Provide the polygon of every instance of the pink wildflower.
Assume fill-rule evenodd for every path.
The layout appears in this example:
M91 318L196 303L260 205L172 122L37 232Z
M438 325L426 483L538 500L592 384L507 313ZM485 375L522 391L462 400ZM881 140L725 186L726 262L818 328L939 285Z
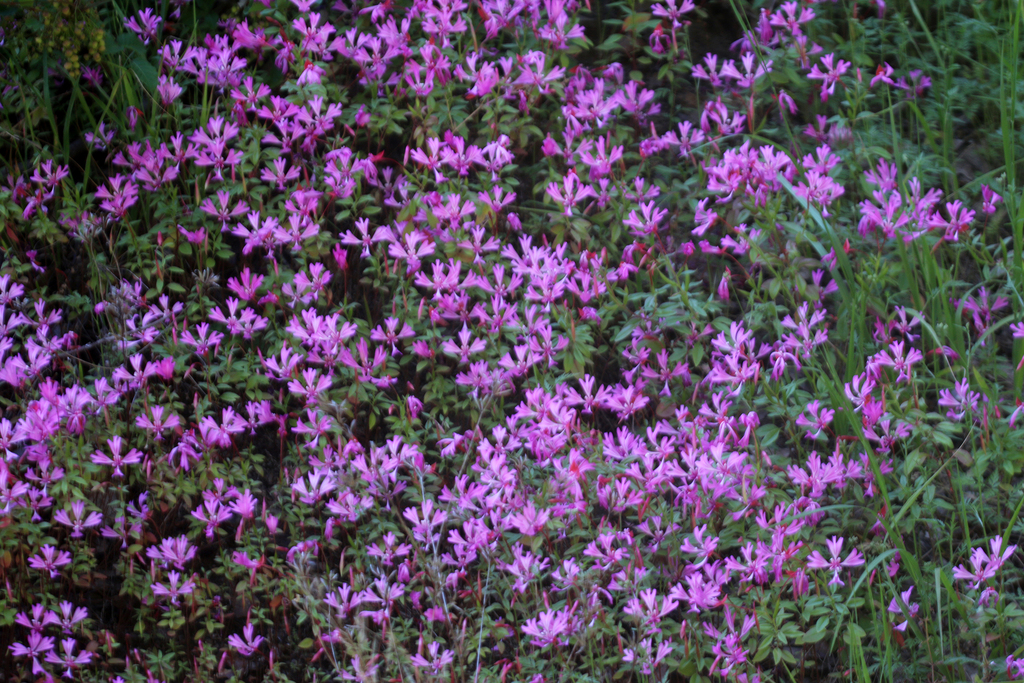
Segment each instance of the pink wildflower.
M852 567L864 565L866 561L858 549L854 548L844 560L840 556L844 543L844 538L833 536L827 543L831 557L827 560L815 549L808 558L807 565L808 569L825 569L833 571L833 576L828 585L845 586L844 582L840 578L841 567Z
M826 68L823 72L817 63L812 68L808 78L812 80L821 80L821 98L822 102L827 101L829 96L834 94L835 85L840 82L841 76L847 72L852 63L839 59L836 64L834 52L822 57L821 64Z
M1017 545L1010 545L1004 551L1002 547L1003 541L1001 537L995 537L990 540L990 553L986 553L982 548L975 548L972 552L970 560L971 569L969 570L962 564L953 569L953 575L955 579L973 581L971 588L975 590L984 582L995 577L1001 567L1017 549Z

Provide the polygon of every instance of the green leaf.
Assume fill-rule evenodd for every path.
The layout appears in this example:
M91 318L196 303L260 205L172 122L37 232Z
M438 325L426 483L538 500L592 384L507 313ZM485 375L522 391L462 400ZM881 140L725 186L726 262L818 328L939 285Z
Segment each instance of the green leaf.
M132 60L131 64L131 68L137 77L142 86L150 93L155 93L159 84L159 80L157 70L145 57L141 56Z

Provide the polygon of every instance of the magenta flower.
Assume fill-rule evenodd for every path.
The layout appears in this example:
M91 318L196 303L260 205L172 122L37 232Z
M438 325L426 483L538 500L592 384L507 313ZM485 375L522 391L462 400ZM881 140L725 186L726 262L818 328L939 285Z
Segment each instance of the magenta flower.
M401 355L397 349L397 345L400 340L414 337L415 333L409 324L394 317L387 317L383 328L378 325L371 333L371 340L380 342L384 342L390 345L392 355Z
M349 673L348 669L342 670L341 674L343 679L351 681L357 681L360 683L366 683L377 680L376 674L380 666L378 662L382 655L374 655L366 663L358 656L352 657L350 664L354 673Z
M197 325L195 337L191 331L185 331L182 335L182 341L192 346L196 347L196 354L206 356L211 350L215 350L224 339L224 335L218 332L210 330L209 324L204 322Z
M442 346L442 350L445 354L458 357L462 363L468 362L471 356L484 351L487 347L487 342L483 339L475 339L466 324L464 322L463 327L458 336L459 344L450 339L446 340Z
M705 574L698 571L686 577L687 586L684 588L682 584L677 584L669 591L669 597L678 601L684 601L690 604L688 612L697 613L701 611L715 608L721 595L721 587L716 581L706 578Z
M692 544L689 538L685 538L683 543L680 548L680 552L697 554L699 558L698 567L703 565L717 549L719 537L710 535L710 533L706 538L704 534L707 532L708 525L707 524L694 528L694 539L697 545Z
M248 657L255 653L264 639L262 636L254 635L254 624L248 623L243 628L243 638L233 633L228 639L228 644L242 655Z
M720 300L725 301L729 300L730 283L732 274L730 269L726 268L722 276L716 289L716 295Z
M546 192L550 197L563 206L563 214L568 217L572 217L572 208L581 200L587 197L598 197L592 187L581 182L575 172L571 171L563 178L561 188L554 181L547 186Z
M990 540L990 553L986 553L982 548L975 548L972 552L970 560L971 569L969 570L962 564L953 569L953 575L955 579L973 581L971 588L975 590L984 582L995 577L1001 567L1017 549L1017 545L1010 545L1003 551L1002 546L1003 541L1001 537L995 537Z
M511 515L508 520L511 525L516 527L519 532L525 536L535 536L541 532L551 516L546 510L537 510L531 500L522 510Z
M968 231L975 216L975 212L966 210L958 199L957 201L945 204L949 216L948 220L943 218L936 211L928 221L929 228L933 229L940 228L944 229L943 239L947 241L958 241L960 236Z
M825 569L833 571L833 577L829 584L843 586L845 585L840 578L840 571L842 567L852 567L864 565L865 561L858 549L853 549L845 559L839 559L844 543L844 538L833 536L827 543L831 557L827 560L815 549L808 558L807 567L811 569Z
M739 71L734 61L730 60L724 63L719 76L732 78L740 88L752 88L756 81L766 74L771 72L773 64L772 60L755 63L755 56L753 52L749 52L741 57L743 72Z
M44 637L39 633L34 631L28 634L27 645L20 643L15 643L9 647L14 657L32 657L33 665L33 674L40 675L46 672L39 663L38 657L53 649L55 641L53 637Z
M658 17L663 17L669 19L672 23L673 30L683 27L681 20L682 16L696 9L696 6L693 0L684 0L680 3L676 0L665 0L664 3L656 3L652 5L652 15Z
M434 509L434 502L428 498L420 503L421 512L411 507L404 510L403 515L413 525L412 529L414 538L418 541L425 544L436 544L440 539L440 533L433 531L437 527L441 527L447 519L449 513L440 509Z
M809 80L822 80L821 91L821 98L822 102L827 101L829 96L834 94L835 85L840 82L841 76L847 72L852 63L839 59L836 64L834 52L822 57L821 63L825 68L824 72L817 63L815 64L808 75Z
M144 45L148 45L150 41L156 38L158 29L163 20L148 7L139 11L136 15L123 20L124 27L136 33Z
M623 611L628 614L640 620L646 634L660 633L661 629L657 626L663 617L677 608L678 602L675 598L668 596L659 600L657 591L653 589L641 590L639 597L629 599Z
M892 599L887 609L888 612L903 617L903 621L894 625L894 629L905 632L909 624L909 620L914 618L917 614L919 610L919 603L910 603L910 597L914 589L914 585L909 588L901 593L902 602L906 605L909 610L909 614L902 609L895 597Z
M446 667L454 661L454 653L448 649L440 651L441 643L436 641L427 646L430 659L426 659L420 654L412 655L411 662L415 667L428 669L431 675L438 676L443 672Z
M155 405L150 408L151 412L151 416L141 415L136 418L136 426L149 432L155 433L155 440L160 441L162 438L162 432L167 430L177 428L180 424L180 418L176 415L172 413L164 419L165 408L161 406Z
M1016 659L1012 655L1008 655L1006 659L1006 665L1007 677L1011 679L1024 678L1024 658Z
M31 615L24 612L18 613L14 622L34 632L40 633L49 625L60 623L60 619L56 613L48 609L42 604L37 603L32 606Z
M870 88L874 88L878 82L883 82L889 85L896 85L892 79L894 72L894 68L887 63L877 65L876 73L870 82Z
M850 382L845 384L845 394L854 406L855 413L862 411L866 403L871 400L873 391L876 385L867 373L859 375L855 375Z
M76 607L71 603L67 601L61 601L59 604L60 614L58 615L58 624L62 627L65 634L71 634L74 625L83 621L88 617L88 610L84 607Z
M169 598L172 605L177 605L179 600L180 596L190 594L195 590L196 585L194 581L190 578L182 582L180 573L176 571L169 571L167 584L157 583L152 584L151 587L155 596L160 597L165 596Z
M630 384L626 386L617 385L611 388L606 395L605 407L616 412L621 422L634 414L645 409L650 402L650 398L642 394L643 388L641 382L641 386Z
M551 610L541 613L536 617L527 621L525 625L521 627L522 632L532 638L531 643L536 647L543 648L549 645L567 645L569 636L574 632L573 613L577 605L575 603L572 608L567 607L561 610Z
M674 650L671 641L661 641L655 649L651 638L645 638L639 645L637 649L627 648L623 650L622 662L632 662L639 665L642 674L650 676L654 668Z
M844 486L848 475L847 468L843 465L841 456L835 456L825 464L821 463L821 459L815 450L807 459L807 471L795 465L785 469L792 482L800 486L802 490L810 489L809 494L811 498L821 498L829 484L835 484L841 488Z
M794 189L794 193L805 200L810 204L821 207L823 217L829 217L828 206L845 193L845 189L832 178L809 169L806 173L806 183L801 182Z
M246 553L241 551L234 551L232 559L236 564L250 569L250 586L254 585L257 571L267 565L266 564L265 556L261 555L258 560L251 560Z
M896 382L910 382L913 364L923 361L923 355L918 349L912 348L905 349L905 341L896 341L891 343L888 350L882 350L869 361L869 367L887 366L892 368L898 373Z
M208 498L204 500L203 504L191 513L194 518L206 524L205 534L208 539L212 539L216 528L222 523L229 520L231 517L230 509L226 506L222 506L220 502L215 498ZM182 461L185 462L184 456Z
M793 36L798 36L802 35L802 25L810 22L816 15L813 9L806 7L801 8L799 3L794 0L782 3L781 8L769 17L769 25L775 27L785 29Z
M141 463L143 455L141 451L133 448L123 455L121 452L124 446L122 438L116 435L106 441L109 447L112 455L109 457L99 451L94 452L91 457L92 463L111 466L114 468L113 477L123 477L125 473L121 470L121 466Z
M440 149L440 158L442 163L451 167L461 176L467 176L474 163L482 166L486 165L486 160L481 149L474 145L466 145L466 141L460 136L456 136L449 130L445 135L446 146Z
M83 529L101 524L103 520L102 514L98 512L92 512L83 519L86 501L82 500L76 500L71 504L72 512L71 517L66 510L59 510L54 516L54 520L72 528L71 538L81 538L83 535Z
M544 5L547 11L548 23L537 31L538 37L549 42L552 48L558 50L564 50L568 48L568 40L585 37L584 28L578 24L566 30L566 26L569 20L569 16L564 9L565 0L544 0Z
M804 436L808 439L817 439L832 421L836 411L822 407L819 401L815 400L808 404L806 408L805 413L801 413L796 420L797 427L805 427L809 429Z
M47 653L46 660L48 662L66 667L62 676L69 679L73 678L72 670L88 664L91 660L93 653L84 650L76 654L75 651L77 644L74 638L66 638L61 641L61 646L62 654L58 655L54 650Z
M909 223L912 218L905 212L901 211L902 199L900 193L894 190L890 192L888 199L884 202L878 201L883 206L878 206L865 199L860 205L862 216L857 229L861 235L866 237L869 232L880 230L888 240L895 237L898 231ZM876 198L881 192L875 192Z
M969 382L965 374L963 379L955 383L954 390L946 389L941 390L938 405L949 408L945 416L956 421L961 421L967 413L977 411L978 402L981 398L980 394L970 390Z
M138 187L128 178L122 175L116 175L109 179L110 189L101 186L95 193L95 198L101 199L100 208L109 213L118 219L123 219L129 208L138 202Z
M983 209L986 214L994 214L996 211L995 203L996 204L1002 201L1002 196L998 194L988 185L982 185L983 205Z
M31 567L38 570L49 572L51 580L57 578L59 575L58 569L71 563L73 557L68 551L58 550L53 546L49 545L44 545L39 549L39 553L29 558L28 562Z
M668 214L668 210L655 208L654 201L640 205L642 217L637 214L636 210L631 210L629 215L622 223L631 228L630 232L635 236L641 238L657 234L659 225L665 218Z
M158 546L154 546L147 549L147 556L154 562L154 566L166 567L173 566L180 570L184 569L184 565L190 561L196 555L196 548L189 543L187 536L182 535L174 538L164 538Z

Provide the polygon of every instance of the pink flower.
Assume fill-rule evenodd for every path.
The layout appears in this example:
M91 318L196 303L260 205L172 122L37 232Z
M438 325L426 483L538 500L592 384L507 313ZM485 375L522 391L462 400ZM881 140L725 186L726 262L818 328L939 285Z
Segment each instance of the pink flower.
M755 69L755 56L752 52L746 54L741 57L741 61L743 65L744 71L740 72L732 59L724 63L720 75L722 77L726 77L734 79L738 86L745 89L753 87L756 81L767 73L771 72L773 62L770 60L758 63Z
M729 285L731 278L731 273L730 269L726 268L723 274L716 290L716 294L718 298L724 301L729 301Z
M1006 659L1006 665L1007 677L1011 679L1015 679L1024 677L1024 658L1016 659L1012 655L1008 655Z
M633 384L625 386L617 385L610 390L605 401L605 407L616 412L621 420L625 420L630 416L646 408L651 399L642 393L642 387L638 387Z
M928 225L930 229L941 228L945 230L943 239L947 241L958 241L960 235L965 233L970 229L970 224L974 219L975 211L967 211L959 200L945 204L949 216L948 220L942 218L936 211L928 221Z
M60 623L60 619L55 612L49 610L42 604L37 603L32 606L31 615L24 612L18 613L14 621L18 624L34 632L41 633L48 625Z
M28 634L27 643L29 644L15 643L9 647L14 657L20 657L25 656L32 657L33 663L33 674L40 675L46 672L39 663L38 657L54 648L54 637L44 637L39 633L34 631Z
M811 204L819 206L824 217L829 217L827 207L844 194L845 189L832 178L813 170L807 170L806 175L806 185L803 181L794 188L794 193Z
M954 390L945 389L941 390L938 405L949 408L945 416L956 421L961 421L968 412L975 412L981 397L979 393L971 391L966 375L962 380L955 383Z
M844 543L844 538L833 536L827 543L831 557L827 560L815 549L808 558L807 567L811 569L827 569L833 571L833 577L829 585L845 586L839 575L842 567L852 567L864 565L866 561L857 549L852 550L846 559L839 559Z
M430 674L434 676L439 676L447 666L454 661L454 653L450 650L440 651L440 642L435 641L428 645L428 651L430 656L429 660L418 654L411 656L411 663L418 668L425 668L429 669Z
M792 97L784 90L780 90L778 94L778 99L780 108L788 110L791 115L795 115L797 111L797 106Z
M708 525L706 524L694 529L694 538L697 544L696 546L691 543L689 537L685 538L683 543L680 548L680 552L697 554L700 559L696 566L700 566L704 564L717 549L719 538L709 534L706 538L704 535L707 531Z
M254 625L251 623L244 625L243 632L244 639L235 634L228 637L228 645L235 649L242 655L248 657L255 653L264 639L262 636L254 635Z
M116 435L106 441L113 456L109 457L99 451L94 452L91 457L92 462L96 464L106 465L114 467L113 477L123 477L125 473L120 469L124 465L139 464L142 460L142 452L132 448L126 454L122 455L123 441L120 436Z
M568 40L585 37L584 29L581 25L577 24L566 30L566 26L569 20L569 16L565 10L565 0L544 0L544 5L547 11L548 23L537 31L538 37L549 42L552 48L558 50L564 50L568 48Z
M894 628L899 631L905 632L909 624L909 620L914 618L917 614L919 610L919 603L910 603L910 597L914 589L914 585L899 595L909 611L909 614L902 608L896 598L892 599L887 609L888 612L904 618L902 622L895 625Z
M102 187L96 191L95 198L101 199L100 208L111 214L118 219L124 218L129 208L138 202L138 188L131 179L122 175L116 175L109 179L110 189Z
M534 536L540 533L549 519L550 515L546 510L537 511L532 501L530 501L521 512L514 513L510 516L509 521L523 536Z
M982 185L983 203L983 208L984 212L991 215L996 212L995 204L996 204L1002 201L1002 196L998 194L987 185Z
M123 20L124 27L136 33L144 45L148 45L150 41L157 37L157 31L159 26L163 21L161 17L154 14L153 10L148 8L139 11L136 16L129 17Z
M869 368L876 368L882 366L892 367L898 373L897 382L910 382L913 364L923 360L923 354L917 349L913 348L905 349L905 341L892 342L888 350L879 351L868 363Z
M669 591L669 597L681 601L687 601L690 605L688 612L698 613L703 610L716 608L721 592L720 586L716 581L708 580L703 573L698 571L686 577L687 588L678 583Z
M59 576L58 568L70 564L72 560L72 556L68 551L58 550L53 546L49 545L44 545L39 549L39 553L29 558L29 565L33 568L42 571L48 571L52 580Z
M306 61L303 69L296 82L300 87L305 85L321 83L322 78L326 73L325 69L310 61Z
M638 216L636 210L631 210L629 216L622 223L631 228L630 232L635 236L641 238L657 234L659 224L663 221L668 214L668 210L655 208L655 203L652 201L641 205L640 206L642 217Z
M673 29L677 29L682 27L681 19L683 15L696 9L695 3L691 0L682 0L681 4L674 0L665 0L664 4L660 3L656 3L652 5L652 15L658 17L663 17L669 19L672 23Z
M174 538L164 538L158 547L154 546L147 549L147 555L153 562L155 566L163 567L172 566L182 571L185 565L195 557L197 549L189 543L187 536L182 535Z
M150 432L155 432L155 440L160 441L162 438L162 432L167 430L177 428L180 424L180 418L173 413L164 418L165 407L156 405L151 407L151 416L141 415L136 418L136 426Z
M535 618L528 620L521 630L525 635L532 636L531 644L537 647L542 648L552 644L559 645L567 645L568 637L574 630L573 613L577 605L575 603L572 608L567 607L561 610L551 610L541 613Z
M781 9L772 14L769 20L769 25L775 27L782 28L788 30L792 36L798 36L802 35L802 25L810 22L816 15L813 9L806 7L800 8L799 2L793 1L782 3Z
M196 586L195 582L190 578L181 583L181 574L176 571L169 571L167 585L160 583L155 583L151 585L154 595L158 597L165 596L169 598L172 605L177 605L180 596L189 594L193 592Z
M674 650L671 641L661 641L655 649L651 638L646 638L639 643L638 649L627 648L623 650L623 661L638 663L642 674L646 676L650 676L654 668Z
M66 510L60 510L54 516L54 520L66 525L72 527L71 538L82 538L84 528L96 526L103 522L103 517L101 513L93 511L87 517L83 519L86 501L82 500L76 500L71 505L73 515L69 516Z
M554 181L547 186L546 192L550 197L563 206L563 214L568 217L572 217L572 208L581 200L587 197L598 197L592 187L581 182L574 171L570 171L563 179L561 188Z
M59 605L60 613L58 616L58 623L63 629L64 633L71 634L74 625L85 620L88 616L88 610L83 607L76 607L71 603L67 601L61 601Z
M442 350L445 354L458 357L462 363L467 363L471 356L486 350L487 344L485 339L474 339L467 325L464 323L461 331L458 336L459 344L450 339L446 340L442 345Z
M970 571L962 564L952 570L955 579L973 581L971 588L977 590L984 581L995 577L1001 567L1017 549L1017 545L1010 545L1003 551L1002 546L1003 541L1001 537L995 537L990 540L990 553L988 554L981 548L975 548L972 552L970 560L971 566Z
M224 338L223 334L213 331L211 333L209 324L204 322L197 325L195 337L191 331L185 331L182 335L182 339L185 343L196 347L196 354L206 356L211 349L216 349Z
M54 664L66 666L63 676L66 678L73 678L72 669L86 665L91 661L92 653L88 651L82 651L76 654L75 651L77 644L74 638L64 638L61 643L61 649L64 653L60 655L51 650L46 657L46 661Z
M875 75L870 82L870 88L874 88L879 81L890 85L895 85L894 81L891 78L894 72L894 68L887 63L878 65Z
M822 102L827 101L829 96L833 94L836 83L840 82L841 76L847 72L852 63L839 59L836 64L834 52L822 57L821 64L827 69L823 72L817 63L813 66L808 76L809 80L822 80L821 91L821 98Z
M817 439L832 421L836 411L821 407L819 400L815 400L808 404L805 412L798 416L795 423L799 427L808 427L805 437L806 439Z

